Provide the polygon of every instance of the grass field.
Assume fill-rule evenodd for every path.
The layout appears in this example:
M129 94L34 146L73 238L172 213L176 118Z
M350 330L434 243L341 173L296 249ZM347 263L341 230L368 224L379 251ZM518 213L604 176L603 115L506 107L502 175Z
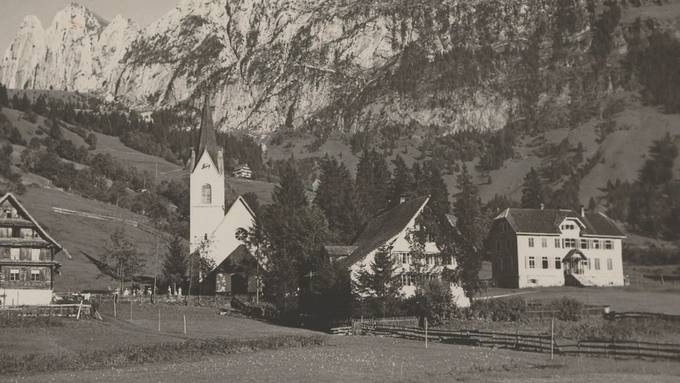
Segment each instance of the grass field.
M637 287L633 286L600 288L594 287L561 287L518 289L511 289L491 288L484 292L481 296L520 296L527 300L548 301L564 297L574 298L585 304L594 305L608 305L614 311L636 311L653 312L680 315L680 287L668 285L655 287Z
M619 361L608 359L582 359L567 357L550 361L547 355L484 348L436 344L430 344L427 350L421 342L373 337L332 337L326 346L245 353L226 356L210 356L199 361L176 364L152 364L120 369L78 371L23 377L17 381L28 382L114 382L118 383L148 381L167 382L203 382L224 381L247 382L451 382L501 382L516 381L528 377L537 381L590 382L675 382L680 374L680 364L672 362Z

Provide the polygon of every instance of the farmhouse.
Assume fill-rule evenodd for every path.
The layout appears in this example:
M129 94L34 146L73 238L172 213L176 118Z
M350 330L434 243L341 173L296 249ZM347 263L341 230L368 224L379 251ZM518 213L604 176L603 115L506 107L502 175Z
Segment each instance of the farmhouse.
M554 209L526 209L508 208L495 218L490 231L487 245L492 255L493 278L497 286L515 288L570 285L583 286L619 286L624 284L622 264L622 240L626 237L612 220L602 213L590 214L581 209L580 214L572 210Z
M45 231L12 194L6 194L0 200L0 304L4 306L31 305L46 305L51 303L52 299L54 275L59 270L60 264L54 260L55 254L62 250L62 246L49 236Z
M429 201L430 197L421 197L404 202L393 208L386 211L369 221L364 230L351 246L326 246L325 249L329 256L350 269L353 281L357 279L359 271L363 269L369 270L377 252L384 247L389 248L396 267L395 273L401 286L399 291L406 297L413 296L416 291L416 284L419 278L434 279L440 279L443 270L456 268L455 259L442 255L436 244L429 240L425 242L424 247L425 256L420 263L419 272L415 273L415 261L412 257L411 235L419 230L418 220ZM469 301L460 287L452 284L451 287L455 303L460 307L469 306Z
M204 256L212 260L216 266L209 274L204 282L209 292L223 294L254 294L256 262L246 245L235 237L240 228L248 229L253 226L255 214L240 195L227 210L225 196L225 179L223 151L218 147L210 109L206 96L200 129L200 137L197 147L192 148L190 163L190 253L198 251Z

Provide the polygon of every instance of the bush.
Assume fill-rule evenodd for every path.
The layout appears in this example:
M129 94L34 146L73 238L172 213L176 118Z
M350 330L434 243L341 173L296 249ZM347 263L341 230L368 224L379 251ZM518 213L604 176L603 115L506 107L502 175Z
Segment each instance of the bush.
M459 313L457 306L453 303L451 291L448 285L436 280L427 282L423 289L419 289L413 297L408 299L404 302L408 314L419 316L421 323L424 318L428 318L428 324L434 326L439 325L455 316Z
M580 320L583 314L583 304L579 301L572 298L564 297L560 299L554 300L550 303L550 307L554 310L556 310L555 317L560 320L565 321L576 321Z
M507 299L495 299L477 300L473 302L470 308L470 312L473 317L482 319L486 319L494 321L516 321L525 319L526 315L527 307L526 301L520 297L515 297Z

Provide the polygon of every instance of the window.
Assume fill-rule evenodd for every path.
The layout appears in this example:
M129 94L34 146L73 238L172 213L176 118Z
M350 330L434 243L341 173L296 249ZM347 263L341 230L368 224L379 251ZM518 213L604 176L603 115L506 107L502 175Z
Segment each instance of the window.
M40 261L41 259L41 249L31 249L31 260L34 261Z
M10 228L6 228L2 227L4 228L0 228L0 238L10 238L12 235L12 229Z
M212 202L212 189L210 184L204 184L202 188L202 204L211 204Z
M534 238L529 238L528 241L528 246L530 247L534 247Z
M542 257L542 267L543 269L547 269L549 268L549 264L548 257Z
M600 240L596 240L598 239L592 241L592 248L595 249L600 249Z
M588 249L588 241L585 239L581 239L580 242L580 248L583 249Z
M20 257L20 252L18 248L12 248L10 251L10 259L14 261L18 261Z
M530 269L534 269L535 267L535 257L531 256L530 258L529 256L529 267Z
M543 248L547 248L548 246L548 242L547 238L542 238L541 243L541 244Z
M20 234L21 238L33 238L37 237L37 236L34 230L29 228L23 228L20 230Z
M613 270L613 262L611 258L608 258L607 261L607 270Z
M450 265L452 264L452 260L450 255L444 255L442 261L443 265Z
M42 280L40 270L31 270L31 281L38 281Z
M0 248L0 259L10 259L11 255L10 255L11 253L9 248Z
M561 242L559 238L555 238L554 243L555 241L555 248L561 248Z
M412 279L410 274L402 274L401 277L402 286L411 286L412 284Z
M582 261L584 269L587 268L589 270L591 269L591 265L589 261L589 260L586 259Z
M402 264L406 264L410 263L408 261L408 253L403 253L401 254Z
M595 270L600 270L600 259L598 258L594 258L594 266Z
M31 260L31 249L27 248L20 248L20 260Z
M9 280L12 281L19 281L19 270L17 269L13 269L11 270L10 271Z
M608 250L612 250L613 248L613 242L610 240L605 240L604 243L604 248Z
M562 264L560 257L555 257L555 269L561 269L561 262Z
M570 238L566 238L562 241L564 241L564 248L576 248L576 239Z

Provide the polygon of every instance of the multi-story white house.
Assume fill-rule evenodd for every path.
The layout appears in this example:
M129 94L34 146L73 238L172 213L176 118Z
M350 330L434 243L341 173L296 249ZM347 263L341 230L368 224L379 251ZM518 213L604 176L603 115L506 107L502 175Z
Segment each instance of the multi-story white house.
M390 249L395 266L396 283L400 284L400 292L405 297L413 296L416 291L416 285L419 279L440 279L443 269L456 269L455 259L442 255L436 244L431 241L424 242L424 256L419 265L412 257L412 234L419 230L418 219L429 201L429 197L420 197L402 203L397 206L382 213L368 222L364 230L358 237L351 246L326 246L327 253L338 262L348 267L351 272L352 279L356 281L361 270L369 270L375 258L376 253L382 249ZM454 302L460 307L467 307L470 303L463 291L458 285L450 284ZM417 274L415 268L418 264Z
M581 210L580 214L572 210L554 209L528 209L508 208L494 219L487 244L492 257L493 271L493 278L497 286L513 288L572 285L583 286L620 286L624 284L622 261L622 241L626 237L612 220L602 213L591 214Z

